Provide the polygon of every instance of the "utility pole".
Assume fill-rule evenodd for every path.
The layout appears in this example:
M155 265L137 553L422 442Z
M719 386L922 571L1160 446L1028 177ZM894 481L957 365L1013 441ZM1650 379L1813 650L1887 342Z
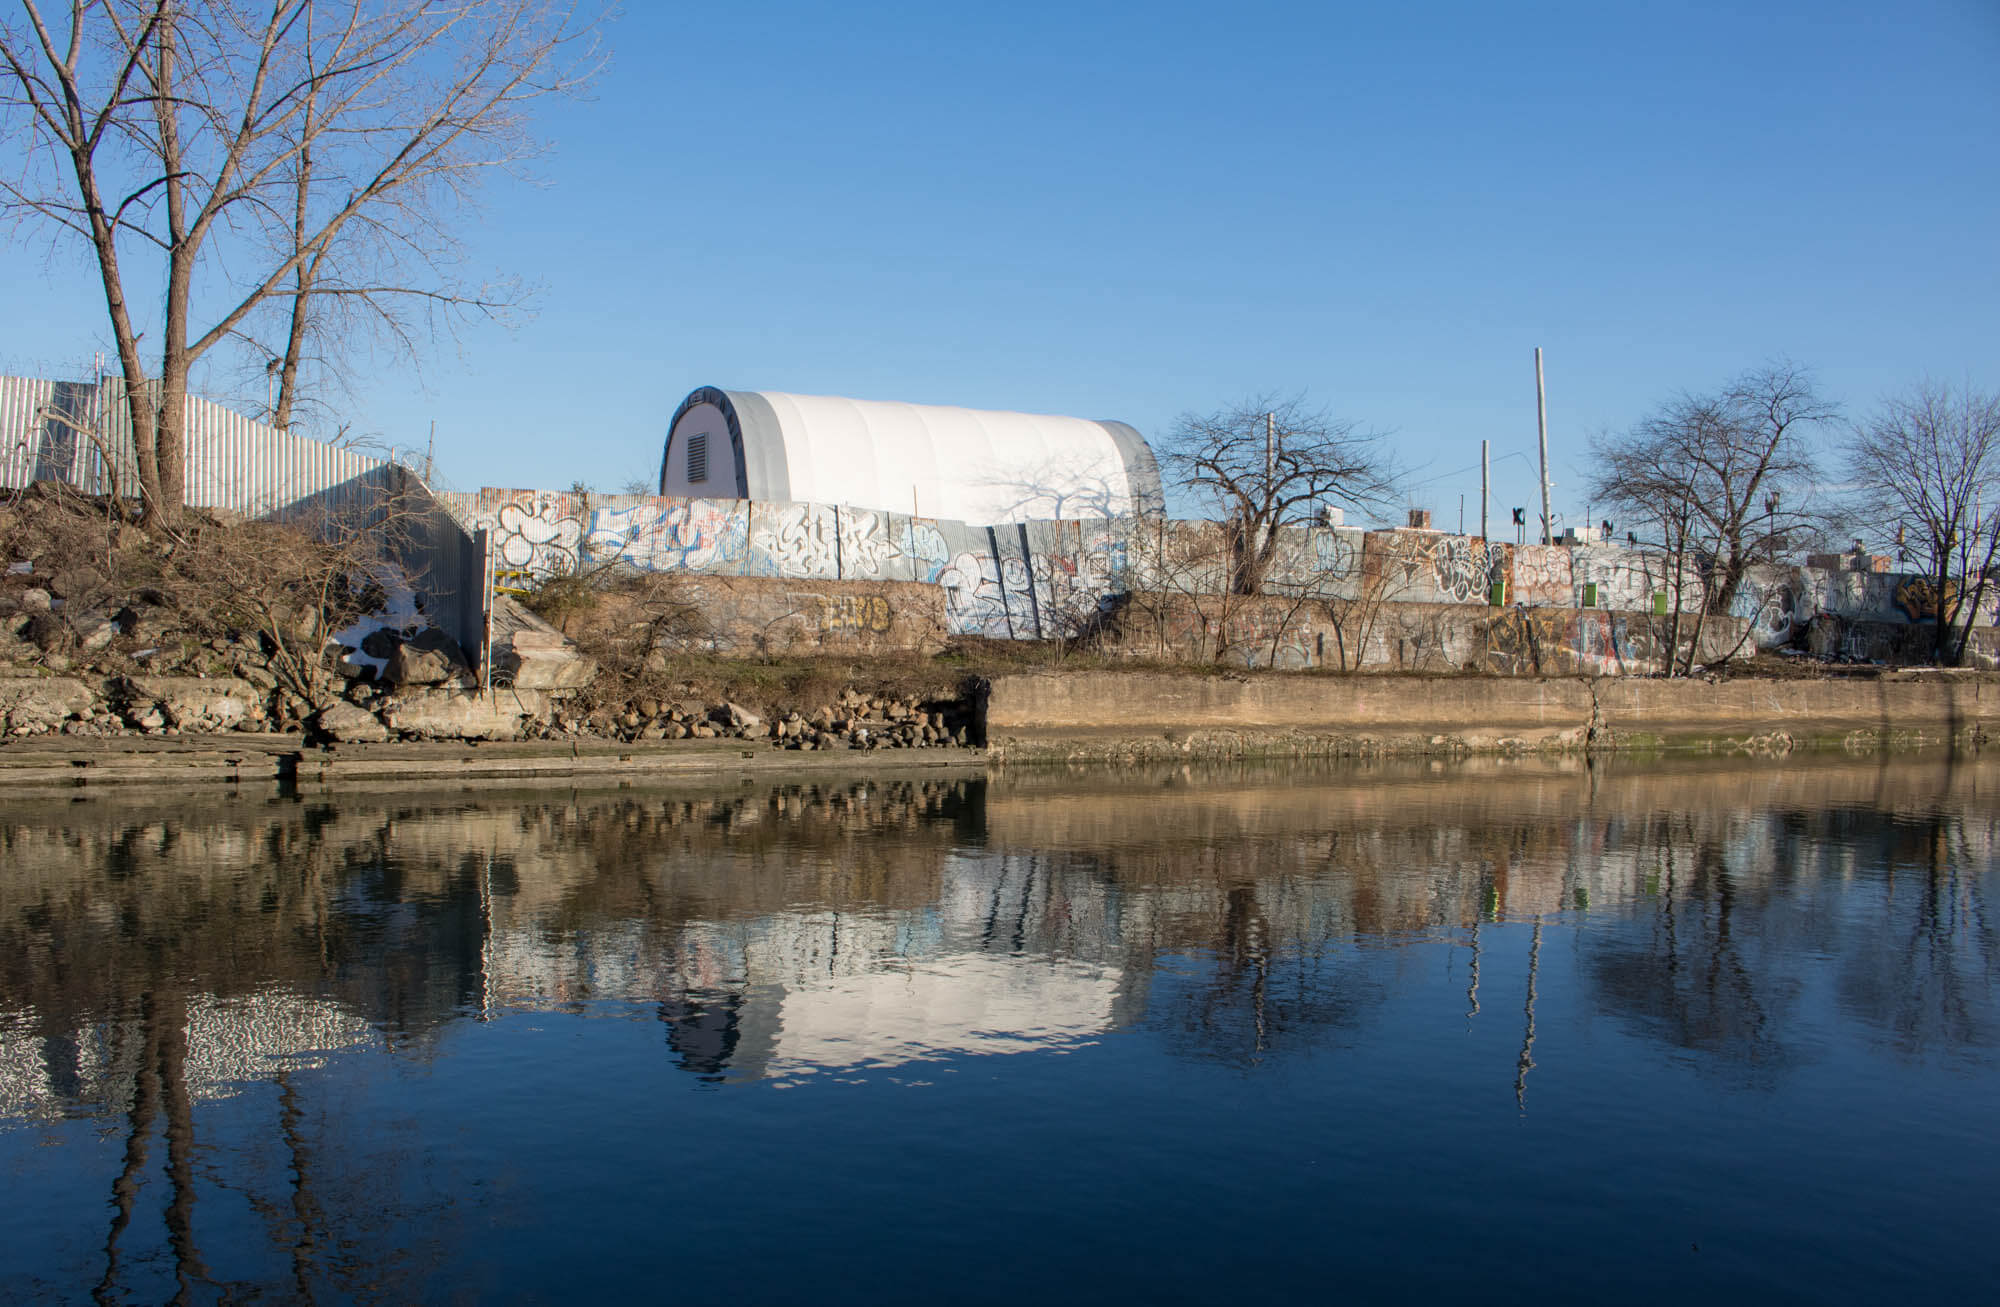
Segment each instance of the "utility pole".
M1265 478L1266 493L1268 494L1275 472L1275 428L1274 413L1266 412L1266 445Z
M1490 478L1489 441L1482 438L1480 520L1480 534L1482 541L1488 538L1488 505Z
M1547 545L1553 543L1552 524L1550 505L1544 374L1542 352L1540 346L1534 350L1536 378L1540 469L1542 544Z

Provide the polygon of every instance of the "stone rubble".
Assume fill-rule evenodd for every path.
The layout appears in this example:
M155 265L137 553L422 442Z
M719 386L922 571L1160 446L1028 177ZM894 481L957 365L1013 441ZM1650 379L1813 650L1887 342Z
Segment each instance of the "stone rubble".
M136 598L110 612L101 605L68 613L60 580L12 570L0 576L0 737L295 733L321 743L381 742L402 739L481 740L607 738L623 741L740 740L789 751L870 750L968 745L973 733L971 706L961 698L872 695L850 685L834 701L763 712L738 701L698 702L693 698L640 697L619 711L583 711L570 701L574 691L587 687L596 668L558 638L526 631L496 667L501 686L480 693L464 652L441 630L371 631L356 648L327 640L319 658L328 692L323 704L300 698L274 666L280 653L269 640L247 635L198 640L176 626L169 611Z

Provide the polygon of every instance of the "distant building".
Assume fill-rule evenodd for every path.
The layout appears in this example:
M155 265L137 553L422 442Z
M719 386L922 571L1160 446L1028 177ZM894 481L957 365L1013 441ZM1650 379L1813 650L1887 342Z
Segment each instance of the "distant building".
M1844 554L1808 554L1806 566L1829 571L1851 571L1881 574L1890 572L1894 561L1891 556L1871 554L1858 549Z
M1123 422L760 391L729 391L704 386L688 395L674 415L663 452L658 492L665 496L819 502L984 524L1037 519L1101 517L1164 511L1156 457L1141 433Z

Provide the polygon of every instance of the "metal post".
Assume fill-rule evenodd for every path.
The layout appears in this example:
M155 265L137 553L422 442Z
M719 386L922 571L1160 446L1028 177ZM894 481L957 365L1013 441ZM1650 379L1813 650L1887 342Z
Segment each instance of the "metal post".
M1543 359L1541 347L1535 347L1535 360L1540 466L1542 540L1545 546L1553 542L1550 496Z
M1266 417L1265 493L1268 498L1271 492L1271 484L1274 478L1275 463L1274 454L1274 413L1267 412Z
M1488 507L1490 478L1489 441L1482 439L1480 522L1480 534L1482 541L1488 538Z

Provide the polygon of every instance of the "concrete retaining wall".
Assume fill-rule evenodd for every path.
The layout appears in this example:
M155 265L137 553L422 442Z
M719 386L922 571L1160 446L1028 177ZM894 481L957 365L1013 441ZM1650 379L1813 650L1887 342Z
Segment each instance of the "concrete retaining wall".
M1868 748L1977 743L2000 728L2000 678L1984 674L1903 673L1869 680L1721 682L1594 678L1417 678L1257 677L1066 672L998 677L989 686L984 712L985 738L995 757L1010 761L1158 760L1194 756L1503 752L1583 749L1686 748L1772 753L1815 747Z
M1106 651L1132 658L1211 663L1250 668L1387 672L1474 671L1506 676L1639 675L1664 672L1671 620L1642 613L1560 608L1494 608L1464 604L1387 602L1372 598L1198 596L1141 592L1125 597L1106 618L1102 635ZM1754 652L1747 621L1729 617L1702 618L1696 662L1709 666ZM1695 632L1696 618L1684 615L1679 639L1682 650Z
M687 596L699 606L708 626L706 641L711 651L747 655L832 650L871 654L906 651L932 653L942 647L949 630L945 594L935 586L891 581L801 581L755 578L704 577L690 579Z

